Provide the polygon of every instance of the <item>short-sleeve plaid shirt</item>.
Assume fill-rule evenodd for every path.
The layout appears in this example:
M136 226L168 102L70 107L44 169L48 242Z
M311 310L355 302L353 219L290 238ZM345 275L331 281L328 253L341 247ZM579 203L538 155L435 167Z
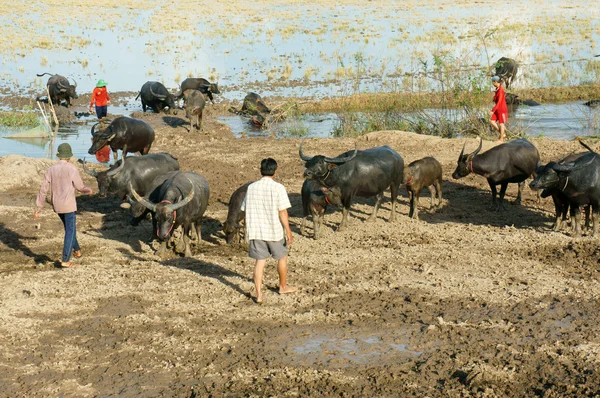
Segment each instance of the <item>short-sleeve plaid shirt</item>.
M284 230L279 217L279 211L290 208L291 206L285 187L281 184L268 177L263 178L249 185L246 196L241 206L241 210L245 212L246 240L281 241L284 237Z

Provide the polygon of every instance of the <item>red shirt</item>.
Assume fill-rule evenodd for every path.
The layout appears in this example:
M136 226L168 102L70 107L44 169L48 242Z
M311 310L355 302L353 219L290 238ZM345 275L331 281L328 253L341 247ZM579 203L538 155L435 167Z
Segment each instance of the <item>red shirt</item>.
M104 87L98 87L94 88L90 104L90 107L94 105L94 101L96 105L97 106L106 106L108 101L110 100L106 86Z
M506 113L507 115L508 111L505 96L505 92L502 86L500 84L496 90L494 97L494 101L496 105L493 107L492 112Z

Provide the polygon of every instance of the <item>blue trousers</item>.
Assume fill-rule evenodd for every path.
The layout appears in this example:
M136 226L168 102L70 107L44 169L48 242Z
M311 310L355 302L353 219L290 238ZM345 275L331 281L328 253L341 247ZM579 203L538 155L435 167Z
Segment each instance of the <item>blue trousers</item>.
M70 213L58 214L64 226L65 232L63 251L62 258L62 262L68 262L74 249L76 251L81 250L76 237L76 215L75 211Z
M107 105L103 106L96 106L95 109L96 110L97 118L100 119L107 116Z

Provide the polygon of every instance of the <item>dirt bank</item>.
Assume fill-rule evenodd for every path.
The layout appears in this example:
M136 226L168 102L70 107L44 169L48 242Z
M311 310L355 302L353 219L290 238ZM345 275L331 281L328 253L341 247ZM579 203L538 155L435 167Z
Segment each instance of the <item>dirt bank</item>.
M189 133L176 116L139 115L156 127L157 139L152 151L167 151L178 157L183 169L202 173L210 183L211 197L203 228L204 245L190 258L158 259L147 242L152 228L148 223L131 228L117 200L93 197L79 197L78 232L84 255L76 270L55 269L62 245L62 225L47 206L39 223L31 219L33 201L47 162L19 157L0 158L0 258L0 396L191 396L192 387L198 396L479 396L577 396L598 394L600 350L598 305L600 258L596 238L573 239L564 233L551 232L553 206L548 199L537 204L535 195L526 188L523 203L499 213L489 211L490 193L484 178L474 175L458 181L450 178L464 140L448 140L402 132L375 132L361 138L306 140L305 152L334 156L357 145L360 149L387 144L409 161L433 155L444 165L444 208L436 213L421 212L421 222L408 219L408 202L403 188L397 222L388 224L390 202L385 202L375 223L364 222L374 201L360 198L352 210L352 228L338 234L333 230L342 217L340 212L327 213L321 241L298 235L301 219L300 192L303 168L298 156L299 140L234 139L226 127L215 122L208 106L204 133ZM252 263L242 248L227 246L219 226L225 220L229 195L244 182L258 178L259 160L270 155L280 163L279 180L287 186L292 203L291 218L295 239L290 259L290 282L300 287L298 295L276 295L277 276L272 261L267 271L265 302L261 307L250 300ZM533 140L545 161L577 149L577 143L541 139ZM17 184L8 184L16 170L22 175ZM507 197L512 201L517 187L510 186ZM468 140L467 149L475 148L476 140ZM95 182L84 174L86 182L95 188ZM425 194L421 206L429 205ZM484 150L494 145L485 141Z

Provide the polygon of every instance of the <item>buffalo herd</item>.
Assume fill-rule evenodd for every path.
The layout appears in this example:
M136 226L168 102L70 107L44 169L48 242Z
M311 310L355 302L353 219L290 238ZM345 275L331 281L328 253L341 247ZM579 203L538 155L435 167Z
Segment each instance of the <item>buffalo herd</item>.
M177 159L168 153L149 153L156 135L152 127L143 120L122 116L109 121L104 120L91 126L92 142L89 153L94 154L107 145L112 149L115 163L105 171L90 170L84 160L82 169L97 180L100 197L112 194L124 201L122 207L130 207L131 224L136 225L148 216L152 218L153 236L161 241L159 254L164 254L167 247L173 247L191 257L191 242L201 243L201 223L209 201L209 184L204 177L193 172L180 171ZM349 210L355 197L375 197L375 204L367 221L374 221L387 189L391 195L390 223L395 220L397 198L401 185L405 185L410 203L409 218L418 219L418 204L422 189L427 187L431 196L431 210L442 207L442 166L434 157L426 157L406 165L401 155L387 145L360 150L356 148L332 157L304 154L304 140L299 149L299 157L304 163L304 182L301 189L303 219L300 232L305 235L307 219L312 218L314 239L319 239L325 211L329 205L342 210L342 218L337 231L347 228ZM586 226L590 225L590 209L595 221L600 209L600 156L584 143L586 151L568 155L544 165L540 164L540 155L535 146L526 139L514 139L481 153L482 143L471 153L465 153L465 145L459 155L456 168L452 174L453 179L460 179L472 173L486 177L492 193L491 207L495 210L504 209L504 197L509 183L519 184L516 204L520 203L523 185L528 178L533 178L529 188L541 191L541 198L552 196L556 211L554 229L558 232L570 213L572 231L575 236L581 236L580 206L586 206ZM148 108L156 112L172 112L181 98L192 129L202 129L202 114L207 100L214 102L213 94L220 94L218 85L203 78L187 78L181 84L179 91L172 95L161 82L149 81L142 86L137 97L141 99L143 112ZM246 182L231 194L227 218L222 227L227 243L239 243L244 230L244 215L241 205L250 182ZM251 92L245 98L241 110L230 108L231 112L250 118L252 123L261 125L271 111L258 94ZM69 107L71 98L77 98L76 86L60 75L51 75L47 85L49 98L57 104L64 100ZM509 86L516 78L518 66L512 59L502 58L496 63L494 72ZM538 105L513 96L506 96L511 104ZM593 222L593 235L598 231L598 222ZM138 153L142 156L127 157L127 153ZM118 149L122 151L121 159L117 160ZM179 237L173 233L180 227Z

